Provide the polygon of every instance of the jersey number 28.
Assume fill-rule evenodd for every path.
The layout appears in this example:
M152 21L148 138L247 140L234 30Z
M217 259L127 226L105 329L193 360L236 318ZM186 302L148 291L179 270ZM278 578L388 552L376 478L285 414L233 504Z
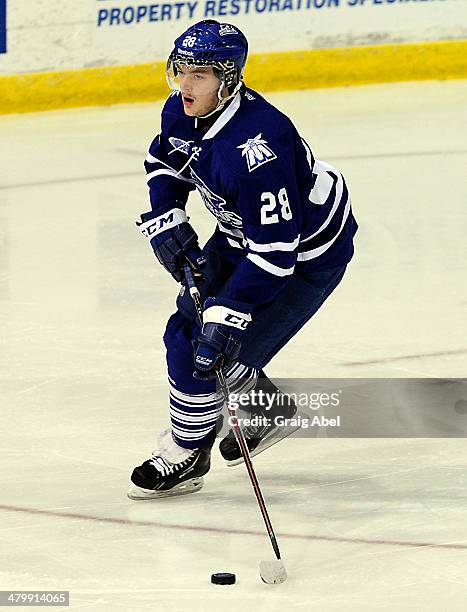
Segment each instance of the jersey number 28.
M292 218L292 213L285 186L279 190L277 198L272 192L263 192L261 196L261 201L266 201L268 202L261 207L261 225L279 223L279 214L275 212L278 202L280 207L280 213L283 219L287 221Z

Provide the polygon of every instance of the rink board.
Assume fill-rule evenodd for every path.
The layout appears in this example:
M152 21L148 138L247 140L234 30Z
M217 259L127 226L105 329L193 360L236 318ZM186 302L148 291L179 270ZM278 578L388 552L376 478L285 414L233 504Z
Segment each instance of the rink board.
M246 81L251 88L266 91L335 87L340 86L402 81L459 79L467 77L467 40L412 44L384 45L284 52L253 55L249 60L246 72ZM166 62L157 62L134 65L105 67L14 75L0 78L0 114L39 111L48 109L149 101L165 98L168 93L164 70Z

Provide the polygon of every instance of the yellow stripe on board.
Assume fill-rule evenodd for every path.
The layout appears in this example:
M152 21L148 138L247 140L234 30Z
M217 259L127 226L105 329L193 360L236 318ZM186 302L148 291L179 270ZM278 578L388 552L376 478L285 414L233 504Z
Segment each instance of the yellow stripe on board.
M250 87L263 91L332 87L385 82L423 80L438 80L467 78L467 40L423 43L369 46L287 52L253 55L248 60L245 80ZM0 114L29 112L65 108L158 100L167 96L168 88L165 79L165 61L128 66L104 67L54 72L26 74L0 77Z

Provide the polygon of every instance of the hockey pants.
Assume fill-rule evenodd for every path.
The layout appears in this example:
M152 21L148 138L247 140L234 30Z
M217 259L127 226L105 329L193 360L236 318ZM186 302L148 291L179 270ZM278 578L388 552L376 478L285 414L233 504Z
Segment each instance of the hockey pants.
M238 362L230 366L226 373L227 381L235 392L246 392L252 388L257 374L302 327L316 312L340 282L347 266L341 266L309 273L306 279L294 274L286 286L270 304L256 310L252 321L243 335L241 351ZM170 412L174 438L180 446L187 448L197 448L209 443L221 408L215 381L199 381L193 377L193 342L200 330L189 292L183 290L177 300L177 312L170 317L163 337L167 352L167 362L170 391ZM213 237L203 249L208 259L204 273L205 281L199 285L203 300L208 296L221 295L223 286L233 271L233 266L216 252Z

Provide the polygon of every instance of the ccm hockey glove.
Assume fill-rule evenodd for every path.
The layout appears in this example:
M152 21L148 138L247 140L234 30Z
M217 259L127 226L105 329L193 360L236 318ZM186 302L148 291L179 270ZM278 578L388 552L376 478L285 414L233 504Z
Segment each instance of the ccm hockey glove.
M252 318L248 312L244 312L246 305L223 298L208 298L205 302L203 316L203 328L194 343L194 360L195 368L194 377L203 380L212 380L216 378L216 370L235 361L240 353L242 336Z
M198 236L188 222L188 218L183 208L174 208L162 214L158 211L152 211L141 215L141 222L137 222L138 227L149 240L154 253L158 260L177 282L182 282L184 278L183 269L184 262L188 261L194 273L200 273L201 268L205 265L206 259L198 243Z

